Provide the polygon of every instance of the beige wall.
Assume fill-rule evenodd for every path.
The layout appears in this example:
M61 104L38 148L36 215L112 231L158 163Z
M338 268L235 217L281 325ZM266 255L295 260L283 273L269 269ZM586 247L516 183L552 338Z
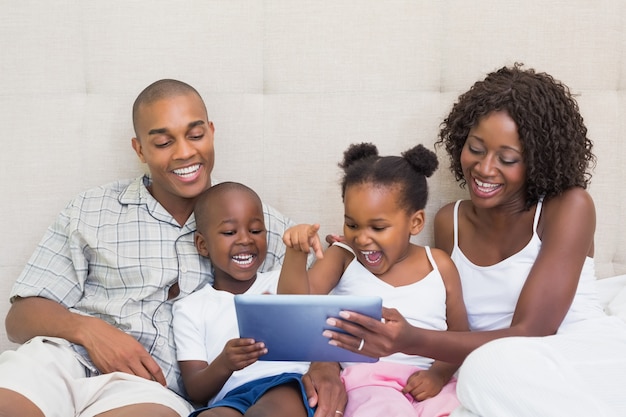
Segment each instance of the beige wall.
M600 159L591 191L596 200L598 215L597 251L598 275L602 278L626 272L626 223L620 217L625 207L626 105L626 4L620 0L501 1L434 0L271 0L167 1L1 0L0 5L0 230L0 318L6 315L10 287L47 227L64 204L81 190L124 177L133 177L143 171L130 146L131 131L130 108L136 93L155 79L173 77L192 83L203 94L216 127L216 178L242 181L257 189L264 199L297 221L321 221L323 233L340 230L342 217L337 164L348 143L374 141L383 153L398 153L418 143L433 144L439 124L457 95L490 70L518 61L553 74L575 90ZM441 204L466 194L455 186L442 157L442 167L431 180L432 195L428 209L429 219ZM421 243L431 243L431 226L417 239ZM11 346L0 326L0 351Z

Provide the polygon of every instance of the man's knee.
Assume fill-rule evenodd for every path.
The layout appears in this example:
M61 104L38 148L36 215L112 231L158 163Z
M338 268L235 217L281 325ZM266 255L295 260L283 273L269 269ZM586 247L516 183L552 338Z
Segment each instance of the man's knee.
M133 417L140 416L163 417L186 417L186 415L182 416L174 410L166 406L159 404L148 403L144 404L135 404L122 407L99 414L98 417Z
M14 391L0 387L0 417L19 417L21 416L44 417L43 412L32 402L22 395Z

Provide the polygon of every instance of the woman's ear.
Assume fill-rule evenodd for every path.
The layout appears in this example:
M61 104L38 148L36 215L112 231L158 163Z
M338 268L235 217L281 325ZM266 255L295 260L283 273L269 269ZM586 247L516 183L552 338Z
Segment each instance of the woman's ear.
M410 220L410 232L412 236L419 234L423 230L425 222L425 211L422 209L416 211L411 215Z

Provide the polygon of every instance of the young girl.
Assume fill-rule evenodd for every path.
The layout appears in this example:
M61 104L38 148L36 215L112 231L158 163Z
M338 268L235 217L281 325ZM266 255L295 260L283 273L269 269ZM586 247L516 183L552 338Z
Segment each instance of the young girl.
M344 172L342 187L345 243L335 243L322 254L320 240L317 234L320 225L299 225L287 230L283 239L287 248L278 288L278 293L381 295L384 306L397 308L412 324L436 330L466 331L468 326L458 273L449 256L442 251L412 244L409 239L423 230L425 218L424 210L428 193L426 178L432 175L438 163L434 153L419 145L398 156L379 156L376 147L370 143L349 146L340 165ZM453 376L457 366L424 357L395 353L373 364L343 364L342 377L349 397L344 416L447 416L458 404ZM310 270L306 269L307 254L312 247L317 252L318 260ZM362 350L364 341L357 347Z

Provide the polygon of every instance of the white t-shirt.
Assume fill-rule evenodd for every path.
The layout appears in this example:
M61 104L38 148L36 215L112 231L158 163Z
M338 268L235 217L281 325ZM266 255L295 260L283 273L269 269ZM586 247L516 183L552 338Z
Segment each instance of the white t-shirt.
M233 294L228 292L215 290L212 286L208 285L200 290L174 303L173 310L173 324L177 355L177 361L199 360L211 363L222 351L227 341L239 337ZM234 372L223 387L215 397L209 401L209 405L222 398L230 391L250 381L287 372L304 373L308 371L309 362L265 361L258 361L243 369ZM246 294L276 293L280 270L263 273L257 273L257 278Z

